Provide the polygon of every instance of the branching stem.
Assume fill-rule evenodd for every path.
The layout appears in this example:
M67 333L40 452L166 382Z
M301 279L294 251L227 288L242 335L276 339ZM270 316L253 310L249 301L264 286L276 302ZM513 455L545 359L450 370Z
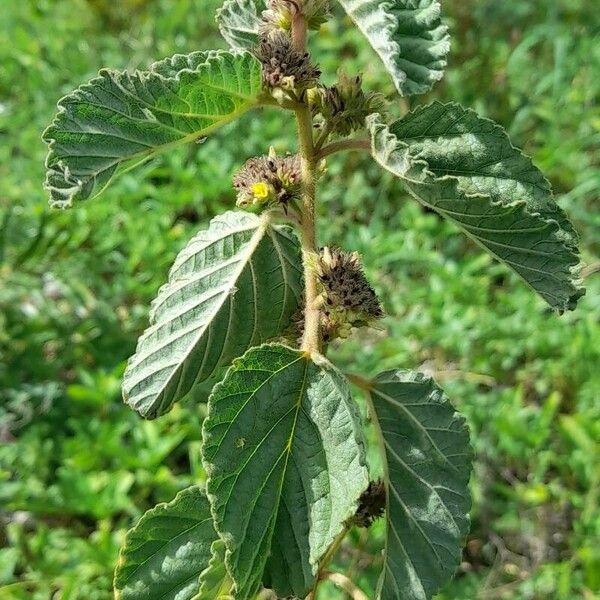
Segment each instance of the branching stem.
M359 588L346 576L341 573L333 572L325 572L323 575L323 579L327 579L333 582L337 586L343 590L354 600L369 600L368 596Z
M321 149L317 154L316 158L319 160L337 152L353 150L369 150L371 146L370 140L366 138L362 139L349 139L343 140L329 144Z

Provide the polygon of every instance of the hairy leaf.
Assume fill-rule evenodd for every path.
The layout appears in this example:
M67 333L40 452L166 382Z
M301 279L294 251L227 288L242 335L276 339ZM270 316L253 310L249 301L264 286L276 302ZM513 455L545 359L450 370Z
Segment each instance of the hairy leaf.
M128 532L115 573L114 587L116 600L190 600L199 592L201 573L208 567L211 556L211 546L218 537L214 529L209 503L203 490L195 485L178 494L174 500L167 504L160 504L143 515L135 527Z
M58 114L42 136L49 146L45 187L50 193L50 203L57 207L69 207L74 200L83 200L97 195L107 187L116 175L144 161L162 150L203 137L257 105L261 87L260 64L250 53L234 54L224 52L195 52L187 56L179 55L155 64L149 71L126 72L102 70L97 77L60 100Z
M432 380L414 372L399 370L381 373L373 382L370 394L373 417L378 428L385 458L387 497L385 562L379 585L378 599L383 600L428 600L451 578L460 563L462 547L469 528L468 512L471 504L468 482L472 466L468 431L464 418L454 411L443 392Z
M427 92L443 75L450 46L449 37L446 26L442 24L440 16L440 3L436 0L391 0L384 2L377 0L338 0L379 55L392 78L399 93L403 95L421 94Z
M302 293L302 276L298 241L287 227L272 226L268 213L258 216L243 212L229 212L212 220L208 230L198 233L179 254L170 272L168 283L163 286L152 306L150 317L151 326L139 339L135 355L130 359L124 376L123 391L125 401L145 418L153 418L163 414L197 384L208 380L219 374L219 368L227 365L249 348L282 334L299 306Z
M200 592L191 600L232 600L231 591L232 583L225 565L225 543L220 539L214 541L211 549L212 555L208 566L206 570L202 572L200 580L201 581Z
M262 582L275 590L279 597L305 597L314 579L318 561L357 507L358 498L368 485L361 428L357 410L344 377L323 358L313 359L305 353L279 345L266 345L251 350L235 362L223 381L215 387L209 402L209 413L203 428L203 457L208 476L207 490L213 509L216 527L227 545L226 562L236 588L235 598L241 600L253 598Z
M266 8L266 4L265 0L226 0L217 13L217 22L222 35L232 49L250 49L257 45L261 23L261 14Z
M583 293L576 280L576 266L579 262L574 229L553 199L550 185L528 157L512 146L504 130L493 122L455 104L441 104L437 102L417 109L387 127L376 114L369 118L373 155L382 166L403 180L409 192L422 203L457 224L466 234L515 271L554 308L560 311L574 308L578 299Z

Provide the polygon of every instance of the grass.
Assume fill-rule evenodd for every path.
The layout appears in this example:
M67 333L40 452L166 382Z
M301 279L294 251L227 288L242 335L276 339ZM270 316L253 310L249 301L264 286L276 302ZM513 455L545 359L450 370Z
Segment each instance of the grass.
M148 307L178 250L212 215L234 206L230 177L246 158L272 145L284 152L294 142L288 120L266 110L263 120L250 115L200 146L181 149L126 175L101 197L66 212L49 211L42 187L45 150L39 136L52 117L57 99L104 67L137 68L170 54L221 45L211 15L220 2L181 0L61 0L7 2L0 23L0 550L0 599L104 600L110 598L112 568L124 533L144 510L204 476L199 460L200 426L205 406L189 403L156 422L143 422L120 402L120 381L125 363L147 321ZM433 374L470 421L477 459L472 485L474 497L473 524L459 574L439 598L588 600L600 596L600 368L600 273L587 278L588 293L576 312L560 317L552 313L514 276L487 257L454 228L406 198L399 185L358 154L331 160L321 196L321 241L359 250L389 315L381 331L370 331L333 350L331 356L345 368L369 374L382 368L415 367ZM446 4L454 40L450 69L443 83L427 98L410 99L415 104L434 98L459 101L500 122L548 175L563 206L581 233L584 262L595 263L600 253L600 215L598 211L600 118L600 17L590 2L558 0L551 5L520 1L473 0ZM317 53L323 70L332 75L341 62L350 70L363 70L367 85L391 95L391 84L357 32L341 19L328 23L319 39ZM337 560L371 596L381 561L366 556L381 547L381 523L370 538L355 530ZM333 588L324 588L323 598L338 598ZM395 102L392 113L408 108Z

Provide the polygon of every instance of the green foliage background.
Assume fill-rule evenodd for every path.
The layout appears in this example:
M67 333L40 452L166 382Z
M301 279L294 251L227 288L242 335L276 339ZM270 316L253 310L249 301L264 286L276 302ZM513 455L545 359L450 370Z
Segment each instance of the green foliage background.
M249 116L201 145L181 149L124 176L101 197L66 212L48 211L42 187L45 151L39 135L53 115L56 100L106 66L132 69L173 53L222 46L212 16L220 0L27 0L1 3L0 38L0 599L110 599L112 568L125 531L150 505L173 498L178 490L204 477L199 458L202 407L190 402L155 422L144 422L120 402L120 381L126 361L146 323L148 307L179 248L213 215L234 205L230 176L246 158L273 145L284 152L294 140L289 119L270 111ZM370 374L390 367L417 367L434 375L470 422L477 458L472 487L475 503L472 528L460 573L439 598L588 600L600 596L600 273L588 277L588 293L575 312L558 318L517 279L481 252L457 230L403 195L399 184L359 154L331 159L321 203L321 240L360 251L389 315L382 331L364 333L331 354L345 368ZM594 264L600 252L600 77L600 14L590 1L449 0L444 3L454 37L449 72L429 97L459 101L500 122L552 180L559 200L581 231L585 262ZM319 39L317 53L323 70L332 77L339 65L364 72L366 85L392 95L392 85L358 33L340 18L328 24ZM379 525L370 541L356 530L337 561L371 595L381 559L368 557L382 545ZM323 587L323 598L342 598L331 588ZM393 114L408 106L396 101Z

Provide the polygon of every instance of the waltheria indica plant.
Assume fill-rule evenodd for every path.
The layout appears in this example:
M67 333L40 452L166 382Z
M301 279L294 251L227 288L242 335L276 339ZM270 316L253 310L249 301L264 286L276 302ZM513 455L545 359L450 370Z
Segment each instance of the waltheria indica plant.
M386 519L386 539L377 599L420 600L431 598L456 571L469 525L471 452L465 419L456 413L441 389L428 376L402 369L383 372L372 379L342 373L325 358L328 344L380 319L384 310L365 276L359 255L333 246L320 247L315 234L317 186L328 156L347 150L365 150L386 170L403 181L410 196L454 223L485 250L514 270L556 311L572 310L583 292L577 281L578 252L575 230L553 199L550 184L530 160L512 145L501 127L454 103L422 105L392 123L386 122L384 99L362 89L361 76L340 73L336 85L325 86L307 48L308 35L330 18L328 0L227 0L218 14L219 28L232 49L172 56L136 73L107 70L60 101L58 114L43 136L49 147L46 184L53 206L64 207L98 195L118 175L161 151L205 138L221 126L260 106L278 107L296 117L298 153L250 158L234 177L238 209L216 218L181 251L152 306L149 329L143 334L124 374L123 399L146 419L164 415L180 398L212 387L203 432L202 460L207 474L206 487L194 486L146 513L126 537L113 582L117 599L254 599L265 587L281 598L316 598L319 583L328 578L352 588L344 574L330 574L328 565L350 527L367 527L378 518ZM450 41L436 0L338 0L380 56L400 95L424 94L442 76ZM349 383L366 391L368 414L380 443L383 477L370 479L366 464L363 423Z

